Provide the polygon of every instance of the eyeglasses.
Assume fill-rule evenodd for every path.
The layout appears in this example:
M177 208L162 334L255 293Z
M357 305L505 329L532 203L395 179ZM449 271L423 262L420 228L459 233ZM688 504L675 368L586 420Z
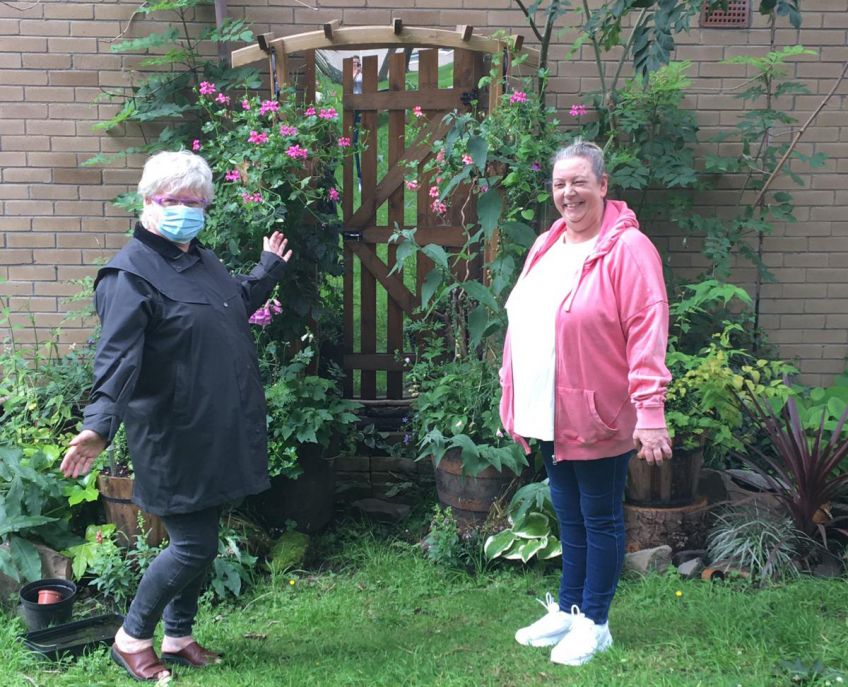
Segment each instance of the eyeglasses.
M193 208L205 209L209 203L203 199L172 196L155 196L151 199L159 205L165 207L180 205Z

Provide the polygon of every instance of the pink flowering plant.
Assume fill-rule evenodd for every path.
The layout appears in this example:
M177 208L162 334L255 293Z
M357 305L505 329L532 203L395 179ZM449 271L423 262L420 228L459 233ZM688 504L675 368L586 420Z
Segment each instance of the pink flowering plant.
M206 229L201 237L231 269L239 271L257 259L261 238L277 230L285 233L296 256L279 288L278 302L286 309L286 318L270 318L277 304L270 302L254 316L253 323L270 331L276 339L292 340L303 332L308 322L321 320L321 292L327 276L341 274L337 204L342 199L333 174L344 158L355 151L351 141L342 135L340 117L333 105L297 105L293 90L284 91L278 101L239 91L227 92L217 84L204 81L197 87L197 98L205 113L202 131L193 146L211 165L215 179L215 202L209 209Z

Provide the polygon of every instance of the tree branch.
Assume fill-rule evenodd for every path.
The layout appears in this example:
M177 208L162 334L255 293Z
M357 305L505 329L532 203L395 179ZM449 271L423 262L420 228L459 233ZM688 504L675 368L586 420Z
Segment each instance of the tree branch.
M760 191L758 196L753 205L756 207L760 202L771 184L784 165L803 135L833 95L845 77L848 72L848 62L846 62L840 75L837 79L829 92L797 133L784 154Z
M530 27L540 44L543 40L543 36L539 31L536 24L535 20L531 16L527 8L524 3L520 0L514 0L518 5L529 21Z

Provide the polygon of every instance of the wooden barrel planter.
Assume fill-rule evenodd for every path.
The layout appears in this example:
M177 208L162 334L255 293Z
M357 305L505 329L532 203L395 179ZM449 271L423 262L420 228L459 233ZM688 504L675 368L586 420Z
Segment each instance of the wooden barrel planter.
M147 534L146 539L149 546L158 546L166 538L167 532L161 519L154 515L141 511L131 500L134 481L132 477L114 477L109 475L99 474L98 479L98 487L105 511L106 521L116 525L117 537L117 543L123 546L128 546L134 542L135 536L142 533L138 523L138 517L141 513L143 520L143 529Z
M492 467L487 468L474 477L462 473L461 449L450 449L435 468L436 489L440 503L444 506L450 506L460 529L467 529L483 525L493 505L505 492L517 475L507 470L500 472Z
M703 463L703 450L699 448L691 451L675 449L672 458L656 465L635 457L630 460L625 495L626 502L636 506L669 508L688 505L696 501L698 484Z
M707 530L708 504L706 497L699 497L697 492L703 460L703 448L687 451L675 448L671 459L656 465L634 457L630 460L624 507L628 552L667 544L675 551L704 548Z

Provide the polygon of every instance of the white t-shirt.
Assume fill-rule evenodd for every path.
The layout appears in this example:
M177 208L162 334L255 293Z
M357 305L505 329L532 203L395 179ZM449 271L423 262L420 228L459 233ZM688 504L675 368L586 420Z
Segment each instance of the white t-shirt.
M581 243L565 243L562 238L556 241L513 289L506 304L509 323L514 397L514 432L520 436L548 441L554 439L554 399L556 335L555 325L557 313L566 296L575 286L585 260L591 253L597 241L597 237Z

